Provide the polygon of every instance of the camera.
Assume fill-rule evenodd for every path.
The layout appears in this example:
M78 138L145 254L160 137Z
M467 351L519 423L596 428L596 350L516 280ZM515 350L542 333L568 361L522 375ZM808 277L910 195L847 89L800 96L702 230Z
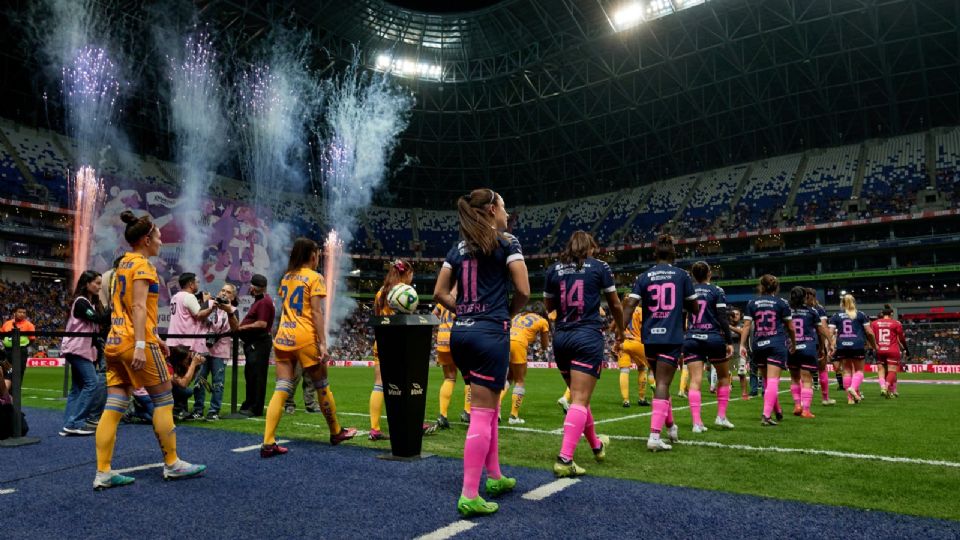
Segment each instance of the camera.
M230 300L227 299L219 296L214 299L214 301L218 304L225 305L230 304Z

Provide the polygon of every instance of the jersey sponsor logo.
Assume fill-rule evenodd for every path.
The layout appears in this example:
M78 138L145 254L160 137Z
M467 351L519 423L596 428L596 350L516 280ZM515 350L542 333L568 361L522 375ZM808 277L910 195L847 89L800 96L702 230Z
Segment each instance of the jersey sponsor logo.
M123 326L125 323L125 318L123 317L115 317L111 318L111 324L117 326Z
M854 345L854 342L852 341L844 341L840 343L842 344L841 345L846 347L850 347Z
M283 338L278 336L276 340L277 345L287 346L291 346L291 347L296 345L296 341L291 339Z
M796 350L805 350L807 346L806 344L797 344L796 346Z
M755 346L762 347L770 344L772 342L769 340L761 340L763 341L758 341Z
M297 326L296 322L288 322L290 321L281 323L281 328L291 329L295 329L298 327Z
M473 319L458 319L454 324L459 327L470 327L474 325L475 323Z
M388 383L388 395L395 396L401 396L402 392L398 386L394 384L390 383L389 385Z
M665 334L667 333L667 329L663 328L652 328L650 331L651 334L659 335L661 334Z

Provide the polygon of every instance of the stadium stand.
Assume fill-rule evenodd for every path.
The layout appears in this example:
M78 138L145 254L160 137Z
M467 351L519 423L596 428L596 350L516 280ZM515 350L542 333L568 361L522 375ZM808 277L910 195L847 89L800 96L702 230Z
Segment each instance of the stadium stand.
M736 206L729 228L741 231L754 230L772 226L779 217L778 210L783 208L790 190L790 184L801 161L801 155L795 154L760 161L753 164L752 171L745 185L743 194Z
M794 202L797 211L794 221L796 225L800 225L845 218L846 213L843 209L843 203L851 198L858 165L859 145L849 145L842 147L824 150L814 150L808 157L806 169L799 183Z
M556 233L558 240L555 246L558 250L573 232L580 229L590 231L604 213L618 193L614 192L585 198L574 201L567 208L565 216Z
M443 257L454 243L459 238L457 213L448 211L419 210L418 231L420 241L425 245L423 256L430 257Z
M698 187L692 195L688 205L684 210L681 221L677 224L678 230L683 236L692 236L709 235L718 232L720 225L719 220L729 212L731 203L740 181L746 170L745 164L721 169L713 170L704 174Z
M930 184L926 169L924 141L924 134L920 133L874 142L868 142L863 185L860 196L867 204L864 217L884 214L906 212L915 201L916 193Z
M653 185L646 204L631 225L631 229L627 236L631 240L649 241L653 238L656 232L674 216L696 182L699 175L689 175L659 182Z

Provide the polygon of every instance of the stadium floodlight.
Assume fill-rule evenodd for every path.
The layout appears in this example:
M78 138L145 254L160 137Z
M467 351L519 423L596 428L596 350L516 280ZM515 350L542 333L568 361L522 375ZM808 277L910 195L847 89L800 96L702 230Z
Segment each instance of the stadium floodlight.
M644 12L643 7L640 2L634 2L621 6L613 15L613 20L616 31L622 31L632 27L644 21Z
M400 76L407 77L418 76L422 78L427 78L440 79L442 74L442 69L441 65L422 62L407 58L394 58L386 54L379 54L376 59L376 68L382 71L394 73Z

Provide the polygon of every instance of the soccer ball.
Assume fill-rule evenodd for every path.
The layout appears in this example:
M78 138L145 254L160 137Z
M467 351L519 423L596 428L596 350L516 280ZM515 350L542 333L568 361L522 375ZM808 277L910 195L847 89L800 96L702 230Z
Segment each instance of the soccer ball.
M392 309L399 313L414 313L418 305L419 300L417 292L414 288L406 284L398 284L388 293L387 302Z

